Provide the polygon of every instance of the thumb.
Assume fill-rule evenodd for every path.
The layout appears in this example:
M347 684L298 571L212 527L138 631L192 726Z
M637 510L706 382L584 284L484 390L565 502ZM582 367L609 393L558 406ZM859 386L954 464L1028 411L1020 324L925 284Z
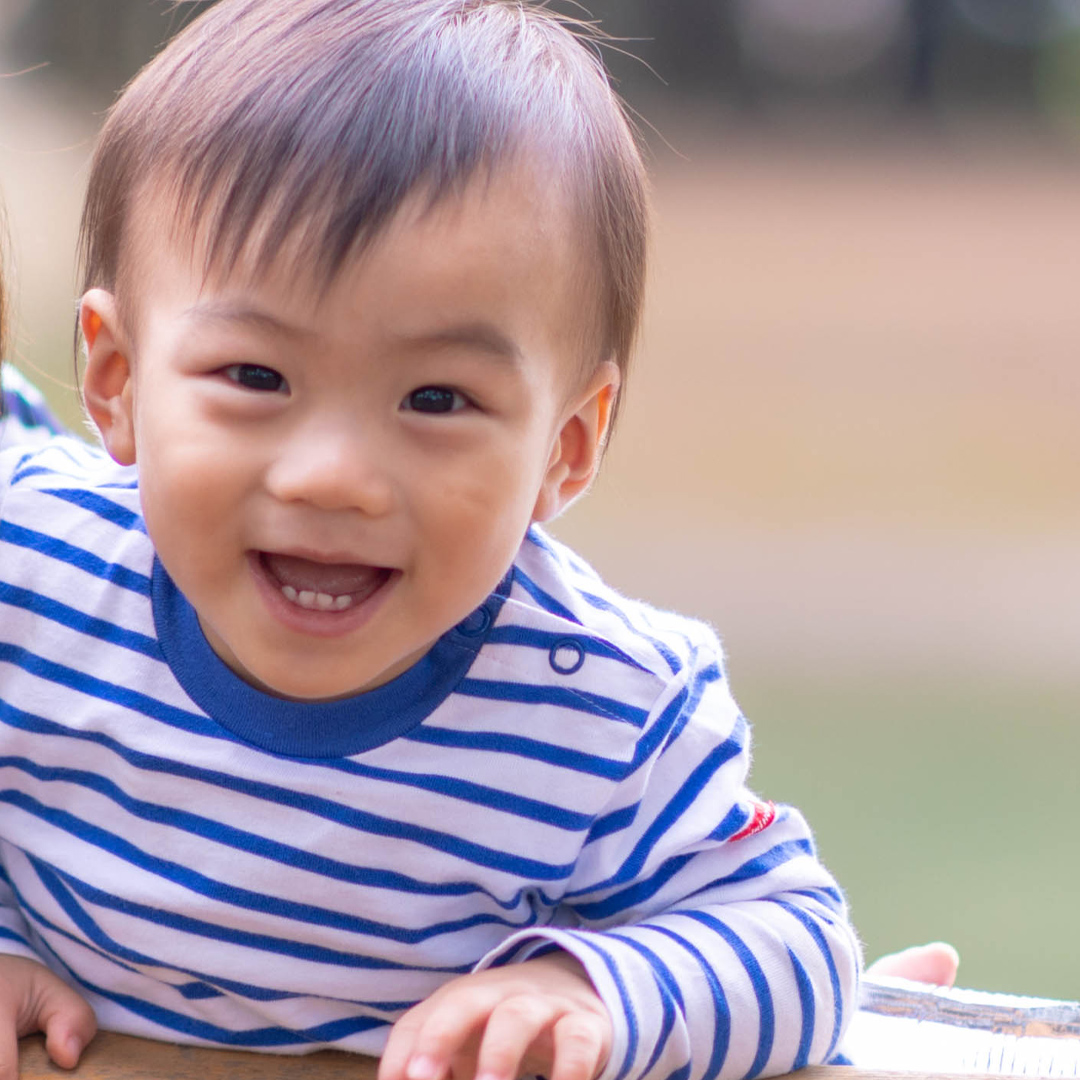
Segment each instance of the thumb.
M96 1033L97 1025L95 1015L86 1001L75 991L55 976L40 994L38 1000L37 1027L45 1033L47 1053L54 1063L64 1068L74 1068L83 1050Z

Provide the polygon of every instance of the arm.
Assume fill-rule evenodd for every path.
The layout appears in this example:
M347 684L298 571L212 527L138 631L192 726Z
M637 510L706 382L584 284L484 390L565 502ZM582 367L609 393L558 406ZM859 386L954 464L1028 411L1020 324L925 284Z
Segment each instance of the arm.
M642 762L625 779L608 813L597 821L565 900L581 928L525 931L510 940L492 961L520 960L549 941L572 953L584 966L616 1022L613 1049L603 1078L668 1076L688 1066L687 1078L777 1074L829 1059L854 1008L860 952L838 888L816 858L809 830L799 812L781 806L773 814L746 789L750 736L715 660L707 653L657 703L640 739Z
M398 1021L379 1072L382 1080L440 1080L448 1074L504 1080L531 1069L566 1080L723 1077L784 1073L805 1064L828 1060L853 1010L860 954L840 892L816 859L808 829L797 811L761 804L747 789L748 733L707 641L698 662L667 686L640 732L636 754L607 808L595 821L552 926L523 930L482 961L480 971L452 982ZM593 1017L596 1000L604 1002L602 1028L576 1033L589 1047L568 1064L569 1051L557 1053L560 1032L575 1016ZM577 1004L550 986L546 963L575 961L579 986L586 972L593 991Z

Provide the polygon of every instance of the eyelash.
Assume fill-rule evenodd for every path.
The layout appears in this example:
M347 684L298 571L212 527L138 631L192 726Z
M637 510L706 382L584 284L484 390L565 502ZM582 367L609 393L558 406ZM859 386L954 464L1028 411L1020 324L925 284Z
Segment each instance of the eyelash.
M444 415L460 411L472 404L461 392L448 387L434 385L418 388L407 395L402 402L401 408L405 411L413 411L428 415ZM439 406L445 403L447 407L424 408L422 403Z
M287 393L289 389L287 381L279 372L265 366L256 364L234 364L223 368L222 372L230 381L243 388L258 393ZM277 380L275 385L266 385Z
M461 392L448 387L432 385L418 388L406 396L401 406L404 411L412 411L428 415L445 415L462 410L472 404ZM288 393L289 388L286 378L273 369L259 364L233 364L222 369L222 373L232 382L238 386L256 393Z

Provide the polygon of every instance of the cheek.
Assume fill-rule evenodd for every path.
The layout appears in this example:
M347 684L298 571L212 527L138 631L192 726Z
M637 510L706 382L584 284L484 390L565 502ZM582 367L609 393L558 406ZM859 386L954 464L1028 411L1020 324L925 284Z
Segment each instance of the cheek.
M505 544L507 534L516 535L519 541L528 525L536 499L542 474L536 454L525 452L521 447L507 447L502 452L489 454L448 471L431 488L433 499L430 509L430 520L447 522L447 527L470 536L472 543L484 546Z
M141 444L139 454L140 496L150 538L172 572L171 563L200 561L208 539L228 530L235 519L239 498L235 477L237 464L235 456L222 455L193 433L167 429L155 429L154 436Z

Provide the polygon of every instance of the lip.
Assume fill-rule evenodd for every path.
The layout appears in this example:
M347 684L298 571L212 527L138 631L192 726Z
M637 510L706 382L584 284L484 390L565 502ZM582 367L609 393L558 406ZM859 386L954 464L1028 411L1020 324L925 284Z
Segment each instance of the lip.
M246 554L249 567L258 592L272 616L286 628L296 633L317 637L330 638L344 636L357 630L370 620L384 604L402 576L400 570L392 569L387 579L365 598L342 611L322 611L305 609L288 601L281 593L279 583L269 575L261 560L261 551L250 550ZM311 552L291 548L287 554L322 562L350 562L356 559L329 557L324 552L313 557Z

